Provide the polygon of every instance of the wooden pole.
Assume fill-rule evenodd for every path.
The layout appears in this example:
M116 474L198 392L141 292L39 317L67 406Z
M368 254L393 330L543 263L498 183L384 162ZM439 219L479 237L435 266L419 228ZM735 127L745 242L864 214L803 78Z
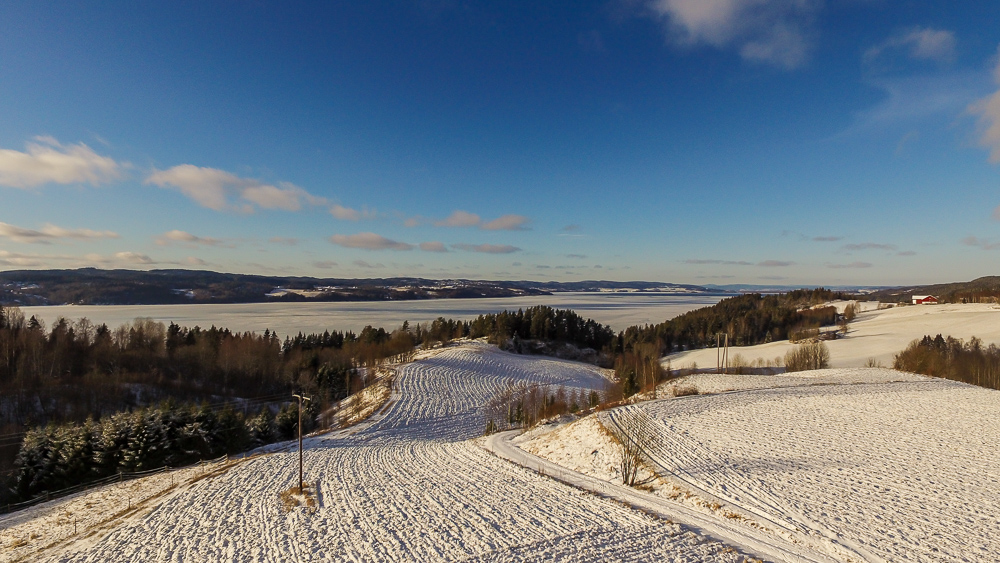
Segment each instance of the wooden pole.
M303 494L303 459L302 436L302 408L303 400L309 401L309 398L305 398L302 396L296 394L292 396L298 399L298 411L299 416L298 425L298 438L299 460L299 494Z

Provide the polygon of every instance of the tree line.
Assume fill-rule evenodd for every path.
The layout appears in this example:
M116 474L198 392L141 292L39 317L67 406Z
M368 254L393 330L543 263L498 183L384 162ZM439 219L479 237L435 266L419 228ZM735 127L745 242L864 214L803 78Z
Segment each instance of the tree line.
M928 335L910 343L906 349L894 357L894 369L944 378L984 387L1000 390L1000 349L994 343L985 347L979 338L973 337L968 342L950 336L944 337L940 334L932 338Z
M29 499L43 492L51 492L124 472L138 472L169 466L176 467L294 437L298 423L298 411L294 404L285 404L275 413L265 405L254 415L245 415L238 405L179 405L170 400L155 406L120 412L96 420L89 418L82 424L52 424L27 431L15 461L15 470L10 486L13 500ZM317 410L313 403L307 403L307 412L303 419L303 431L308 432L314 427Z
M661 355L677 351L715 346L718 334L729 334L730 346L748 346L787 339L792 332L816 327L834 325L838 319L836 307L814 307L820 304L839 299L848 299L850 295L821 288L796 290L783 294L765 295L754 293L727 298L712 306L691 311L656 325L633 326L620 333L615 348L618 353L635 350L640 346L655 343Z

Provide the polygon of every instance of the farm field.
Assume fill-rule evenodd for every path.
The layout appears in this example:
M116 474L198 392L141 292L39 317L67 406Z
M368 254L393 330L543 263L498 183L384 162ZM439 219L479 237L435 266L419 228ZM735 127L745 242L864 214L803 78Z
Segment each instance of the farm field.
M600 389L605 381L600 369L583 364L508 354L481 343L466 343L445 349L402 367L388 405L368 423L306 441L305 476L313 492L314 506L284 508L278 493L296 484L297 454L293 448L239 463L228 471L170 492L159 504L125 518L108 533L73 540L24 559L35 561L474 561L552 560L579 561L743 561L741 553L690 530L560 483L496 457L468 439L481 435L484 421L480 409L498 389L519 381ZM61 500L34 508L38 517L61 507ZM16 523L23 529L32 525L30 520Z
M994 530L1000 518L1000 477L996 445L1000 439L1000 396L996 391L885 369L832 370L777 376L692 375L679 384L707 393L630 405L604 413L603 421L625 428L645 428L653 437L647 450L657 472L668 484L664 492L680 489L716 507L716 512L739 514L784 537L847 561L992 561L1000 554L1000 540ZM558 430L571 440L537 437L522 446L549 458L610 480L617 477L606 452L602 464L588 464L588 456L607 439L590 425L574 433L565 427Z
M952 304L907 306L878 310L875 303L863 303L864 311L851 324L846 337L826 342L830 352L830 367L864 367L870 357L888 368L892 366L894 354L901 352L912 340L921 338L925 335L949 335L967 340L975 335L985 343L1000 343L1000 306L987 304ZM795 345L786 340L748 347L730 347L729 355L731 359L738 354L750 362L760 358L767 361L782 356ZM673 353L662 360L664 365L668 363L675 369L697 364L700 368L716 368L717 352L712 348Z

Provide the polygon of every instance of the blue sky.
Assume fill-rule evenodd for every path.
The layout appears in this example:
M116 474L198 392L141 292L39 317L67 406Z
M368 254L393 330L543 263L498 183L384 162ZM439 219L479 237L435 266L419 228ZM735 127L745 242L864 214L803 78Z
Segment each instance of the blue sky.
M893 284L956 281L995 273L1000 259L1000 4L858 0L690 0L492 3L426 0L415 2L44 2L0 3L0 268L198 268L230 272L321 276L573 280L655 280L684 283Z

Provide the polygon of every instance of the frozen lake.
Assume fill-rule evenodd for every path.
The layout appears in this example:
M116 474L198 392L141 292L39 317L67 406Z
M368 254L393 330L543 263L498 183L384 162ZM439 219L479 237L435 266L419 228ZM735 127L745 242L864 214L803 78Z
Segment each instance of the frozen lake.
M171 305L100 306L63 305L21 308L27 318L34 315L45 322L48 328L59 316L73 320L85 317L98 324L104 323L113 328L139 317L149 317L166 324L172 322L182 326L207 328L213 325L240 332L248 331L259 332L269 329L282 337L300 332L305 334L334 330L358 332L367 325L393 330L407 320L411 324L428 322L440 317L468 320L482 314L545 305L561 309L572 309L584 317L609 325L617 331L636 324L655 324L691 310L715 304L725 296L718 295L680 295L624 293L561 293L552 295L509 298L454 299L376 302L211 304Z

